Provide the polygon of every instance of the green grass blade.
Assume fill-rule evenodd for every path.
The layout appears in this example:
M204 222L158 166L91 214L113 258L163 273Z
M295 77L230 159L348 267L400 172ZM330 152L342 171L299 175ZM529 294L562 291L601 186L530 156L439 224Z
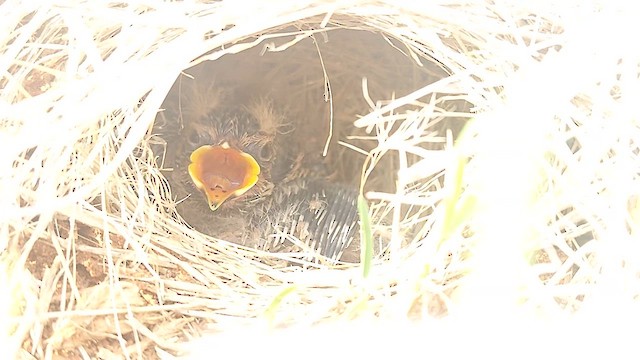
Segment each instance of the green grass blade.
M361 193L358 198L358 211L360 219L361 239L361 261L364 279L368 276L371 266L373 258L373 243L371 227L371 223L369 215L369 208L365 198Z
M297 288L293 285L287 287L275 296L275 297L266 309L264 315L268 322L272 323L275 318L275 315L283 300L287 296Z

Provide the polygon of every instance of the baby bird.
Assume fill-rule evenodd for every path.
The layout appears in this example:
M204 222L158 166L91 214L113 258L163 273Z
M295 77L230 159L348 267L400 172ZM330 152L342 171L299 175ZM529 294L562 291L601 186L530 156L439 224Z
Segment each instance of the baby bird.
M202 112L186 111L181 127L159 130L167 142L167 157L173 170L167 176L173 194L178 200L177 211L184 220L196 230L208 235L269 251L300 252L305 259L316 259L318 254L332 261L338 261L358 232L355 189L328 183L323 164L312 164L296 137L295 126L276 110L271 102L261 98L248 106L215 105ZM165 116L176 115L169 112Z
M278 154L273 145L275 139L284 136L276 128L265 130L257 120L244 108L230 108L211 111L200 119L186 121L183 130L178 134L179 140L176 149L175 171L182 181L187 180L187 187L194 186L202 192L211 211L216 211L226 201L224 208L244 209L260 201L271 192L275 183L283 180L283 175L292 164L291 159L282 151Z

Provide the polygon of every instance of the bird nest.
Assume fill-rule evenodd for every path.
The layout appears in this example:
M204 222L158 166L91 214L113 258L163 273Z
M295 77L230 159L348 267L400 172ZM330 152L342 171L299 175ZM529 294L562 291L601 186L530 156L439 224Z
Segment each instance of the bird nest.
M553 314L602 309L628 311L638 294L636 229L638 225L637 97L638 50L610 41L636 20L619 9L604 6L597 19L582 7L514 3L379 1L331 2L327 1L149 2L54 2L40 7L28 2L6 1L0 8L3 21L1 95L2 133L0 276L2 306L0 338L10 358L168 357L185 352L184 340L250 325L269 329L364 317L394 321L441 318L452 314L489 321L504 319L501 314ZM186 119L190 110L232 105L285 119L298 131L293 139L329 168L325 182L342 184L355 192L358 232L347 258L324 260L302 241L294 251L277 252L200 231L183 216L166 159L172 140L163 135L163 127ZM212 339L220 351L230 350L244 338L240 332L229 342ZM320 331L298 341L313 345L331 336ZM348 337L362 334L354 327ZM311 170L299 177L315 177Z

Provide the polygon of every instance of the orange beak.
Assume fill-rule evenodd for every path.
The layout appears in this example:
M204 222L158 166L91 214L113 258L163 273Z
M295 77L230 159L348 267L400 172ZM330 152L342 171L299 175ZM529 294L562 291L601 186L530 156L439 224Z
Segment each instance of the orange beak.
M232 148L226 142L219 146L205 145L193 151L190 157L191 163L188 167L189 175L198 189L204 192L211 210L215 211L223 202L232 197L240 196L257 184L260 167L254 158L248 154Z

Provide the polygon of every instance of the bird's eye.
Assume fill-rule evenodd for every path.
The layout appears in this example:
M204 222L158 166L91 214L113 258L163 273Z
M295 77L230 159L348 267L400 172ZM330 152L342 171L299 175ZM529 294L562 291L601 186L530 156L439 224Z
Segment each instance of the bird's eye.
M191 146L196 146L203 145L207 143L208 137L206 133L207 132L200 132L195 129L191 129L188 134L187 136L187 140Z
M274 149L272 143L266 143L260 148L259 152L259 156L260 160L265 161L271 161L274 155Z

